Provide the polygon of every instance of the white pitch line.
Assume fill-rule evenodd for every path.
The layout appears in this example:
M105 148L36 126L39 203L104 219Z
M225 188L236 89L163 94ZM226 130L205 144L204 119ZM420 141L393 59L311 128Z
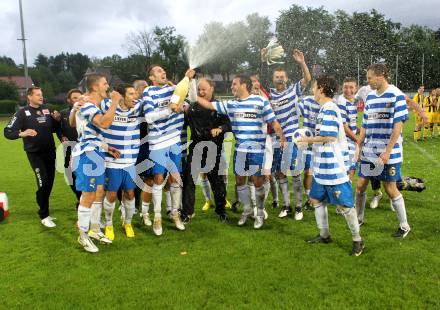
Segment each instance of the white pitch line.
M440 162L427 151L419 145L416 143L412 141L410 141L411 144L422 153L423 153L426 158L431 162L438 167L440 167Z

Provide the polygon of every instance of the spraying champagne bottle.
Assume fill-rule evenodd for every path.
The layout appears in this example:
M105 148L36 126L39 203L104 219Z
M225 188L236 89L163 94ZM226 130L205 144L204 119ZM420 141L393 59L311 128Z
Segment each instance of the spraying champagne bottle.
M176 105L176 110L180 110L180 108L182 105L185 99L188 94L190 85L190 81L189 77L186 76L177 84L173 94L170 100L172 105Z

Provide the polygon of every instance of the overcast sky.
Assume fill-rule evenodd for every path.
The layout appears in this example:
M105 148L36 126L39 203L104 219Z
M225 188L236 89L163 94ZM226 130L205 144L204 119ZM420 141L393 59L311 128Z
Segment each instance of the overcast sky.
M204 24L211 21L220 21L226 23L242 20L249 14L255 12L269 17L273 23L281 10L285 10L293 3L315 7L323 6L331 12L340 9L350 12L357 11L368 11L374 8L392 20L407 25L415 23L427 26L434 29L440 28L440 0L419 1L411 0L365 0L361 1L339 0L324 1L312 0L289 1L285 0L224 0L220 1L194 0L98 0L22 0L24 13L28 55L28 63L32 64L37 54L54 55L63 52L79 52L92 56L102 57L114 54L127 55L127 50L123 47L128 32L143 29L149 29L155 25L176 27L177 32L187 37L190 41L195 40L202 30ZM22 63L21 42L17 41L20 36L20 25L18 0L0 0L0 55L10 56L18 63ZM352 3L350 7L346 3Z

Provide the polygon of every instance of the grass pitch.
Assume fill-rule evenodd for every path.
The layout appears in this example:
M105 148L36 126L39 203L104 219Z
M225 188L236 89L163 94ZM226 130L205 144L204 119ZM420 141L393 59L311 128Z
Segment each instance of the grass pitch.
M100 252L95 255L85 253L76 242L74 195L65 183L62 175L57 173L51 200L51 215L58 219L56 229L46 229L39 222L35 200L35 179L22 147L22 141L8 141L1 135L0 140L0 161L2 165L0 177L0 189L9 195L11 216L0 225L0 308L7 309L113 308L238 309L273 309L324 308L391 309L440 308L440 222L439 218L440 158L440 137L417 144L412 142L413 118L405 124L405 133L403 174L425 178L427 190L422 193L404 192L409 222L413 229L405 240L397 240L390 236L398 226L395 214L390 211L388 198L383 199L378 209L366 209L366 224L360 229L366 245L365 253L359 257L348 257L351 246L351 236L343 218L335 214L333 207L329 207L330 228L334 242L327 245L308 245L303 240L318 233L313 212L306 211L304 221L296 222L293 218L277 219L278 210L271 210L271 197L266 201L269 218L262 231L255 231L250 222L243 229L236 226L239 215L230 212L231 224L219 223L213 209L205 213L200 210L203 203L201 191L197 189L196 216L184 232L176 231L170 223L165 221L163 237L155 237L151 230L141 226L138 215L134 220L136 237L129 240L124 236L117 217L115 223L116 238L112 246L99 246ZM230 174L228 193L229 200L233 199L233 180ZM0 125L1 130L7 124L4 120Z

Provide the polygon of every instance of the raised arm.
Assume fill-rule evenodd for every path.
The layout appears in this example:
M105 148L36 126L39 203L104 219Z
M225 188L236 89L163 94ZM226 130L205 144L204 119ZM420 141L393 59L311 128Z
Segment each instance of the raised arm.
M114 91L112 91L111 96L111 104L109 108L106 113L96 115L93 119L93 124L101 128L105 129L110 127L114 119L115 114L118 104L122 98L122 97L118 92Z
M311 76L309 69L305 61L305 59L304 54L300 51L296 49L295 49L292 56L293 58L301 68L303 74L303 78L301 81L301 85L302 89L304 89L312 79Z

